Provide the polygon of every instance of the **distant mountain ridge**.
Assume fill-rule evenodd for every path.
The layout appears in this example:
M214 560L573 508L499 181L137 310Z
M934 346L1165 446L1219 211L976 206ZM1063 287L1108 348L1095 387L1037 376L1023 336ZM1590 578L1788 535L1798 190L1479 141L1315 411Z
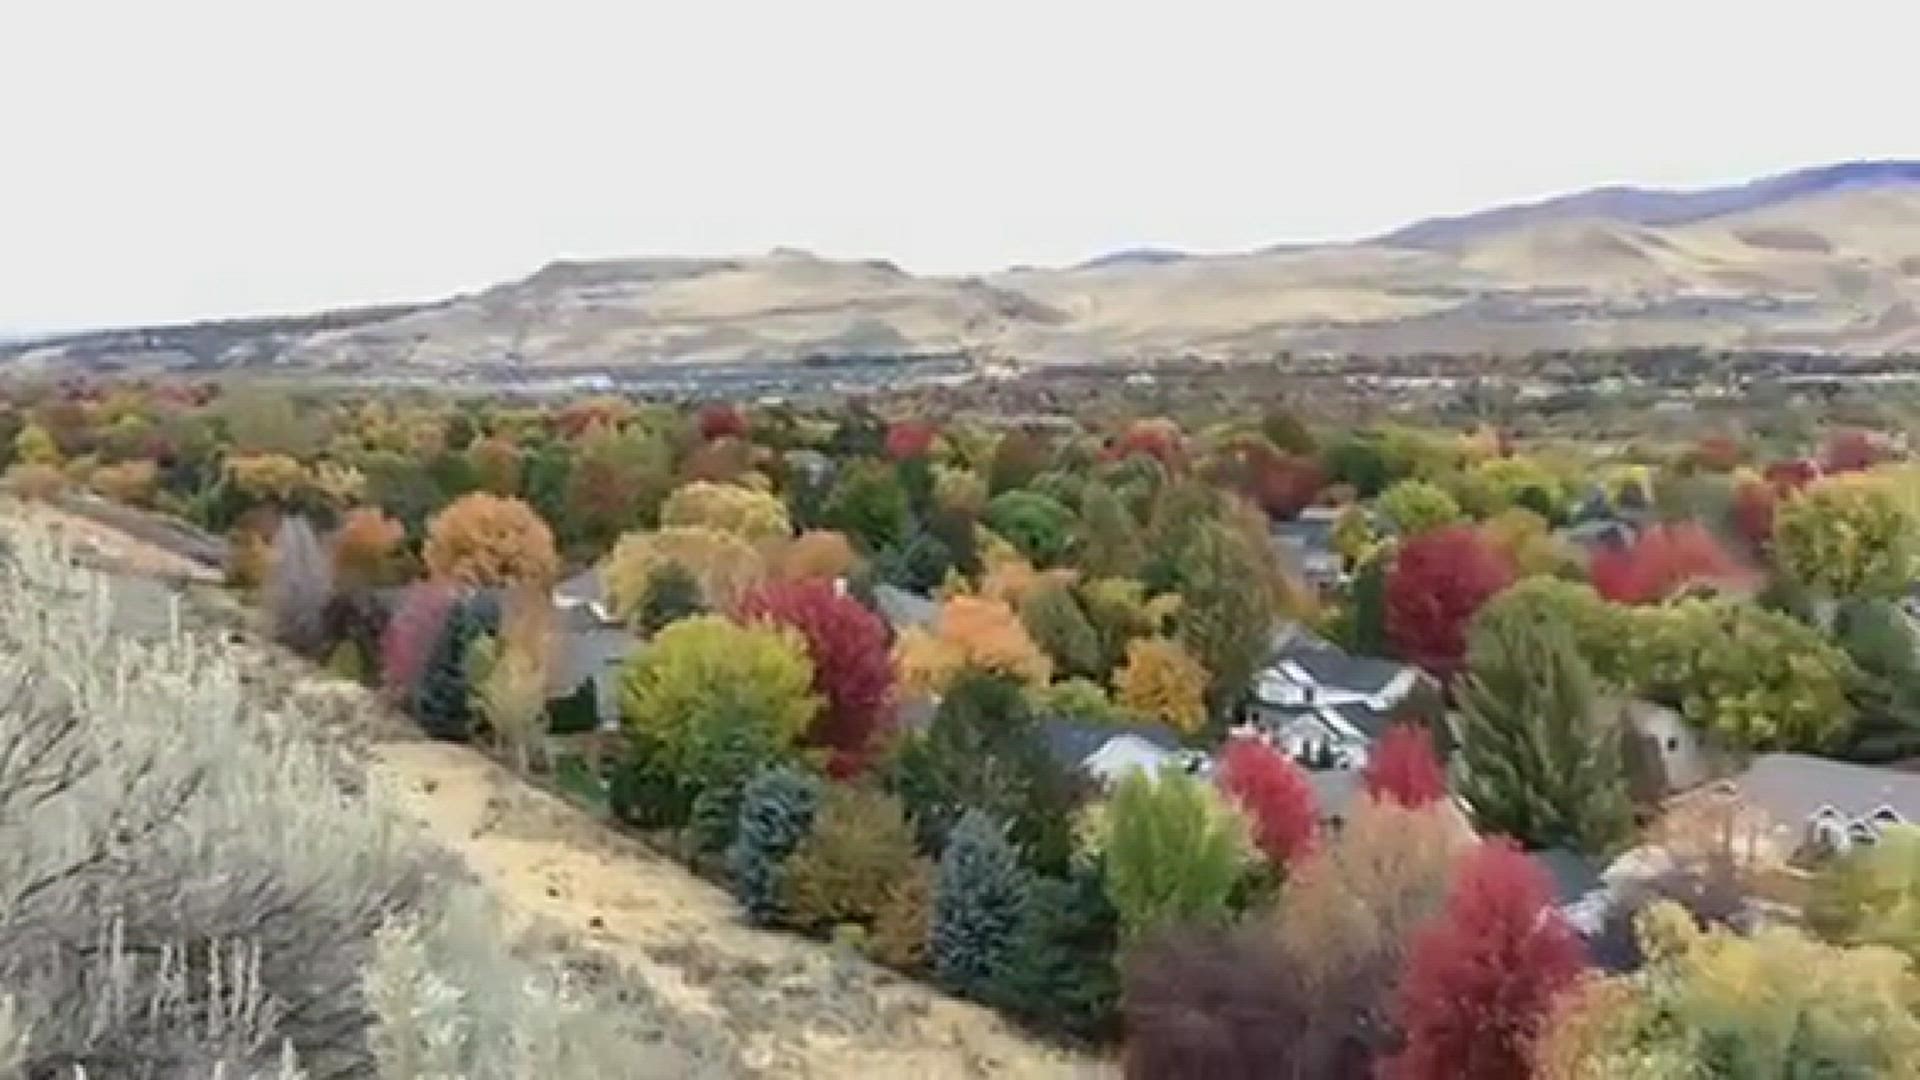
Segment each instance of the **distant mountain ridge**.
M1920 184L1920 160L1883 160L1812 167L1736 185L1688 190L1645 188L1619 185L1605 186L1531 203L1513 204L1462 215L1426 219L1377 237L1377 243L1415 247L1442 246L1495 231L1550 221L1597 217L1646 226L1683 224L1725 214L1748 211L1807 196L1880 187Z
M1616 186L1416 223L1371 240L1333 244L1283 244L1236 255L1197 255L1157 247L1122 250L1067 268L1018 268L980 276L919 276L884 260L832 260L784 248L760 257L558 260L521 279L445 300L266 319L215 320L184 326L120 329L0 345L0 363L15 370L236 369L474 375L736 365L752 366L959 356L1034 364L1065 362L1147 363L1173 357L1252 362L1289 354L1519 354L1542 350L1683 346L1867 354L1920 353L1920 161L1871 161L1810 168L1728 187L1678 191Z

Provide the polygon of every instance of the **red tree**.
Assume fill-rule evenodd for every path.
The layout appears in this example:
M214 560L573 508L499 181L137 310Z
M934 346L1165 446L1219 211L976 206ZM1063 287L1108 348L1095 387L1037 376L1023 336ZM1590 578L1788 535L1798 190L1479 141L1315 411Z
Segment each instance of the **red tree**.
M1400 656L1444 680L1458 672L1464 663L1466 625L1482 604L1513 581L1513 570L1507 558L1470 526L1460 525L1431 530L1405 541L1387 577L1385 593L1385 632Z
M1755 552L1764 551L1770 543L1773 534L1774 516L1779 494L1772 485L1759 481L1749 481L1738 486L1733 493L1731 516L1734 527Z
M1821 467L1815 462L1804 459L1797 459L1770 463L1763 472L1764 479L1774 487L1778 493L1785 494L1805 488L1821 476Z
M1888 451L1879 438L1872 433L1856 429L1843 429L1829 435L1822 452L1822 465L1827 472L1841 472L1862 471L1885 459Z
M905 420L893 423L888 429L885 440L885 453L891 460L902 461L925 456L930 451L937 432L931 423L921 420Z
M1446 778L1427 731L1411 724L1396 723L1387 730L1371 749L1363 777L1364 788L1368 795L1379 800L1388 800L1413 810L1441 801L1447 794Z
M454 589L442 583L422 582L407 588L381 639L382 680L388 694L395 700L404 701L411 697L439 640L456 598Z
M1752 572L1739 564L1705 528L1694 521L1652 526L1626 548L1596 551L1590 563L1590 578L1596 590L1607 599L1626 604L1654 603L1666 599L1692 584L1701 582L1737 586L1751 582Z
M1216 483L1235 488L1272 518L1291 519L1316 500L1325 486L1325 473L1317 458L1312 456L1282 453L1263 437L1239 437L1226 447L1212 468L1212 477Z
M1394 1080L1524 1080L1529 1076L1533 1044L1548 1018L1553 999L1579 976L1584 964L1583 947L1566 920L1552 906L1552 886L1546 873L1507 840L1488 840L1465 858L1456 872L1444 912L1416 935L1396 1001L1396 1018L1406 1037L1403 1052L1387 1062L1382 1074Z
M747 420L743 413L731 404L723 403L711 403L701 407L696 418L697 428L702 439L710 441L724 437L744 438L748 431Z
M1182 434L1177 424L1166 418L1136 419L1108 448L1106 456L1113 460L1121 460L1137 453L1153 457L1169 470L1177 469L1183 460Z
M814 671L814 689L827 705L806 738L808 743L833 750L830 770L843 777L858 772L893 722L893 669L888 650L888 630L881 619L851 597L841 593L834 584L817 578L767 584L745 596L740 607L742 619L762 619L794 628L805 640Z
M1729 435L1721 433L1704 436L1695 446L1692 454L1693 462L1701 468L1715 472L1728 472L1737 467L1744 455L1739 442Z
M1255 842L1271 863L1280 868L1289 868L1313 849L1318 837L1319 814L1313 789L1303 769L1261 740L1240 738L1229 741L1221 757L1220 786L1244 808L1253 822Z

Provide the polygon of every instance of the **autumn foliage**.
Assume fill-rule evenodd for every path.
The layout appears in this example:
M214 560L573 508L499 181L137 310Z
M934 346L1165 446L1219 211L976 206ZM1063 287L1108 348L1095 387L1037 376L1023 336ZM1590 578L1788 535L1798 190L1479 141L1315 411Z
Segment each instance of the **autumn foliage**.
M776 550L769 560L770 575L777 580L821 579L830 581L847 576L859 566L860 560L850 541L843 534L830 530L810 530L801 534Z
M888 428L885 441L885 451L890 460L901 461L926 456L932 447L936 434L934 427L928 422L920 420L902 420L894 423Z
M1774 529L1774 521L1779 495L1775 487L1763 481L1752 480L1739 484L1734 490L1730 516L1733 527L1753 551L1762 551L1770 544Z
M1003 675L1031 686L1044 686L1051 676L1052 662L1034 642L1014 610L1005 603L994 600L960 596L943 602L932 631L910 626L896 644L895 656L902 682L918 690L939 693L962 672L971 670Z
M431 576L472 586L495 587L517 584L549 584L556 578L560 566L552 533L546 523L523 501L477 492L459 498L430 521L422 557Z
M1399 723L1390 727L1372 747L1363 774L1364 789L1369 796L1411 809L1418 809L1440 801L1447 795L1446 775L1434 750L1431 734L1413 724Z
M1458 868L1443 913L1416 938L1398 997L1396 1015L1407 1039L1404 1050L1389 1062L1383 1074L1393 1080L1522 1080L1529 1076L1533 1047L1546 1025L1556 996L1574 982L1584 966L1583 948L1573 930L1552 906L1552 886L1545 872L1508 841L1483 841Z
M1590 575L1593 586L1603 597L1619 603L1641 604L1662 601L1696 584L1739 587L1750 583L1754 575L1735 560L1712 534L1695 521L1651 526L1626 548L1600 550L1591 558Z
M1155 719L1183 733L1196 734L1206 722L1205 692L1210 678L1206 669L1178 643L1167 639L1140 637L1127 642L1125 664L1114 674L1118 702L1130 711Z
M726 403L711 403L701 407L696 418L697 431L705 442L725 437L744 438L748 432L747 418L736 407Z
M457 599L456 591L444 583L422 582L407 588L381 639L381 659L383 684L393 700L407 702L425 673Z
M856 771L863 757L892 723L893 669L887 653L888 629L879 617L826 581L816 579L766 585L748 594L739 607L744 619L762 619L795 629L804 640L813 670L813 691L825 702L824 709L804 737L806 743L836 751L836 772Z
M1254 843L1273 865L1286 870L1314 849L1319 834L1319 813L1314 792L1303 768L1261 740L1237 738L1230 741L1221 755L1219 781L1224 790L1239 804L1250 819Z
M1466 624L1483 603L1513 581L1512 565L1472 527L1454 526L1433 530L1405 541L1385 582L1385 631L1401 657L1442 678L1452 677L1464 665Z
M329 540L335 575L344 582L363 585L381 584L385 581L391 568L395 552L405 537L404 526L376 508L364 507L351 510L343 517Z
M1864 471L1888 457L1890 452L1883 442L1872 433L1856 429L1844 429L1831 434L1822 449L1821 464L1826 472L1832 473Z

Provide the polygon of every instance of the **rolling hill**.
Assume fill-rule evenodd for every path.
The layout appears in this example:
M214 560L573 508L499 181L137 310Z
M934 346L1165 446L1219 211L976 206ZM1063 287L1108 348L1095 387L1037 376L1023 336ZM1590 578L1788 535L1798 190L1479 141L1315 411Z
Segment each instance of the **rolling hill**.
M1035 364L1061 361L1135 363L1176 356L1250 361L1288 352L1398 354L1672 345L1856 353L1920 351L1920 162L1845 163L1699 192L1605 187L1541 202L1421 222L1378 238L1346 244L1280 246L1240 255L1200 256L1159 249L1123 250L1067 269L1019 269L978 277L915 276L883 261L834 261L784 249L762 257L556 262L523 279L445 301L278 319L111 331L0 347L0 360L18 368L181 367L400 372L571 371L702 364L767 364L927 355L993 355Z

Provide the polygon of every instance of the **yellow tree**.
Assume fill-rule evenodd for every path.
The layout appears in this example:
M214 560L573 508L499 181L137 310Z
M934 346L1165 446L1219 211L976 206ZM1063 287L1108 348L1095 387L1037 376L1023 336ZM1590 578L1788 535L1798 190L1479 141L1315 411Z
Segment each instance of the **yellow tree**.
M477 491L457 500L430 520L422 556L432 577L478 586L505 586L523 583L549 586L558 574L559 562L550 528L527 504L516 499L507 499Z
M660 518L663 527L702 527L732 533L753 544L789 538L792 528L784 505L772 495L734 484L696 481L676 489L661 507Z
M669 564L681 566L698 583L702 601L709 609L731 611L743 595L766 578L765 561L756 549L736 534L703 527L675 527L652 532L636 532L623 535L603 564L602 574L614 615L627 621L639 614L654 572Z
M1183 733L1196 734L1204 727L1207 716L1205 697L1209 676L1204 667L1175 642L1162 638L1137 638L1127 643L1125 663L1114 676L1119 703L1130 711L1156 719Z
M1906 588L1914 576L1920 549L1916 547L1915 526L1894 486L1882 477L1866 474L1848 474L1822 479L1778 507L1775 519L1775 552L1783 567L1803 583L1830 599L1867 595L1894 595Z

